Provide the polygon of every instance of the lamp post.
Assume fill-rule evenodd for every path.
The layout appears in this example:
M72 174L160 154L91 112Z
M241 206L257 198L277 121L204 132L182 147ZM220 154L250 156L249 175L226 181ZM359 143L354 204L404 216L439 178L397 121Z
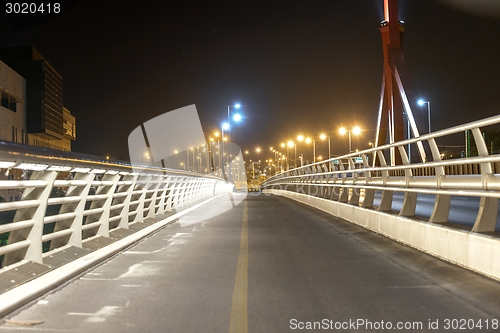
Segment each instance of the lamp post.
M331 138L332 137L328 136L328 156L327 160L328 159L331 157ZM321 134L320 137L321 140L325 140L327 137L325 134Z
M240 109L241 105L237 102L236 104L228 106L227 126L227 132L228 136L230 134L231 120L231 108ZM238 113L234 113L236 114L233 114L233 118L234 122L239 122L243 119L242 118L241 114ZM229 144L228 146L227 161L229 166L231 154L231 147ZM228 168L228 172L230 176L231 173L230 168Z
M297 154L296 149L296 145L293 141L289 140L287 144L287 150L288 152L288 148L294 147L294 165L295 169L297 167L296 164L296 156ZM288 165L288 170L289 168L289 163Z
M316 159L315 142L316 141L308 137L306 138L305 139L303 135L299 135L297 138L297 140L301 142L301 141L305 141L307 143L313 143L313 163L315 163ZM302 167L302 162L301 165Z
M356 126L351 129L353 130L347 130L347 129L343 127L339 129L339 133L342 135L348 133L348 137L349 153L352 151L352 134L356 135L356 136L360 134L361 132L361 128L358 126Z
M208 168L212 173L215 169L215 166L213 156L212 146L214 141L215 141L213 137L212 137L210 133L208 136L208 147L207 151L208 159L207 164ZM218 134L218 132L215 133Z
M313 163L317 162L316 161L316 154L315 145L315 141L314 139L306 138L305 142L308 143L312 142L313 144Z
M252 168L253 174L252 178L254 181L255 177L255 162L252 163L253 170ZM260 148L256 148L256 152L259 153L261 152L261 149ZM260 163L260 160L259 161Z
M417 103L418 103L419 106L424 106L422 105L427 104L428 118L428 132L431 133L431 120L430 105L430 101L425 101L421 99L419 99Z
M233 105L234 106L228 106L228 124L230 124L231 123L230 112L231 107L235 108L236 109L240 109L241 107L242 106L238 103L237 103ZM241 121L242 118L240 114L239 115L238 113L233 116L234 121L238 122Z
M224 163L225 163L223 155L224 155L225 151L225 146L224 142L226 138L224 135L224 130L228 131L230 127L229 123L223 123L221 127L222 136L221 139L222 143L221 162L221 169L223 172L224 168Z

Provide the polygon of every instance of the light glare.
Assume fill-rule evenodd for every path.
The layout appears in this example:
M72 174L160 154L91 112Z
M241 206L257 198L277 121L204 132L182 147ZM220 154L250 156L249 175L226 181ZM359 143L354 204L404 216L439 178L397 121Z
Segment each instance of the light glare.
M239 114L234 114L233 119L235 120L233 121L240 122L242 120L242 116Z

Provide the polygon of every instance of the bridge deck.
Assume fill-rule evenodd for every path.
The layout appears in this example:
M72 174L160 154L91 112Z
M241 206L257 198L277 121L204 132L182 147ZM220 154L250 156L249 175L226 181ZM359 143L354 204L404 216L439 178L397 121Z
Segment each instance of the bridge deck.
M289 332L299 325L326 319L336 322L369 321L374 325L391 322L394 328L398 322L422 323L422 329L415 327L415 331L429 331L429 321L439 324L439 331L444 330L445 320L475 319L474 324L482 319L482 332L498 332L491 325L500 318L500 283L483 277L429 256L321 212L286 199L262 195L251 195L237 207L208 220L196 223L208 209L216 211L229 197L220 198L197 210L124 252L26 307L0 326L0 332L17 332L27 330L32 332ZM360 331L370 332L369 327L359 326ZM39 322L44 322L33 326L22 326Z

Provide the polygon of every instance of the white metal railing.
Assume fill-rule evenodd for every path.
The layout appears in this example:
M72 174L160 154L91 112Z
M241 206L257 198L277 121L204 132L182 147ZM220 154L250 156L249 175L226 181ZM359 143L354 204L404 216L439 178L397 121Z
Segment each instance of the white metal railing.
M414 216L416 207L418 194L422 193L435 195L434 207L429 222L439 223L448 222L451 196L480 197L479 208L471 232L495 232L498 211L498 200L500 196L500 155L489 153L481 129L485 127L500 124L500 115L485 119L454 127L396 143L373 148L293 169L271 177L262 184L262 189L278 189L298 192L305 191L309 194L328 199L369 208L374 206L375 191L381 191L382 195L378 210L383 211L391 211L394 192L404 192L404 200L399 215L406 216ZM471 130L477 151L477 156L455 159L442 160L436 141ZM432 158L431 162L410 163L407 152L408 145L420 142L430 150ZM386 156L390 156L391 150L397 150L401 159L401 165L387 165ZM354 163L357 159L362 163ZM375 156L377 163L373 163Z
M0 241L0 255L4 255L3 266L11 265L24 260L42 263L43 257L52 251L68 246L82 247L82 243L97 236L109 237L110 230L120 228L128 228L133 224L158 215L164 215L192 205L204 199L233 190L234 184L217 177L178 170L149 167L138 167L119 162L111 162L87 155L63 152L0 141L0 193L8 201L0 202Z

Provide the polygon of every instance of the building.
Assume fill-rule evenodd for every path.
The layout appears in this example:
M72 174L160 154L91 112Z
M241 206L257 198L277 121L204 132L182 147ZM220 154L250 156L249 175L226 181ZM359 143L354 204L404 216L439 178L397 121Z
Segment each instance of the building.
M27 143L26 120L26 80L20 75L4 63L0 61L0 92L1 96L0 117L0 140L9 141L20 143Z
M38 133L28 133L28 144L30 145L48 148L66 151L71 151L71 141L76 140L76 123L75 118L70 112L67 108L63 107L63 137L60 139L56 139L36 134Z
M0 61L0 95L1 99L0 110L0 140L16 142L17 143L27 143L26 118L26 80L20 75L4 63ZM10 201L19 199L21 192L17 189L2 189L0 192L0 200L5 200ZM18 169L9 173L1 172L0 179L13 179L22 176Z
M26 46L22 47L16 47L0 48L0 59L25 79L26 93L25 121L26 125L25 130L28 133L23 135L23 142L31 145L67 151L71 151L71 141L76 139L76 127L75 118L63 105L63 78L33 46Z
M76 125L75 118L63 105L63 78L34 47L24 47L0 48L0 140L66 151L71 151L71 141L76 140ZM0 190L0 200L12 201L20 198L22 191L15 189ZM0 179L19 179L23 177L22 173L18 170L0 172Z

